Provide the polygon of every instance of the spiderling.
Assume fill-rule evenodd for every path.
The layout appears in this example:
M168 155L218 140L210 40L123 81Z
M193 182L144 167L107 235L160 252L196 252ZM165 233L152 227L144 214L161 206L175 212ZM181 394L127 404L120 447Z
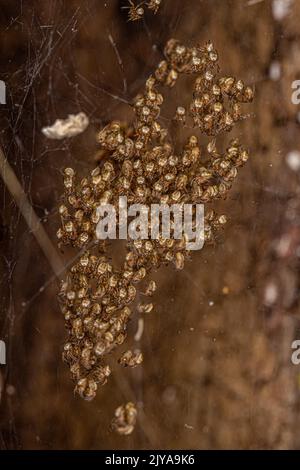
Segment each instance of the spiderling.
M133 0L128 0L128 6L123 8L125 8L129 10L128 17L130 22L131 21L136 21L142 19L145 13L145 8L152 11L155 15L157 13L162 3L162 0L155 0L143 1L137 4L134 3Z

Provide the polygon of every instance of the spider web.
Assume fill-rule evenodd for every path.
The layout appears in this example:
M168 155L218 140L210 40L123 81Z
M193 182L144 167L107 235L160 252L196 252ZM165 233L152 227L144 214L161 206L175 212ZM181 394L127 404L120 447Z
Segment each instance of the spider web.
M261 333L265 327L260 308L258 288L260 263L266 247L281 230L282 214L292 191L289 174L284 176L280 165L286 149L282 137L278 142L271 132L264 135L270 113L279 116L274 133L287 131L287 141L299 132L292 118L281 117L282 102L273 105L274 85L268 82L267 72L271 60L286 52L281 43L286 37L279 25L272 26L266 0L231 0L220 2L189 0L164 0L157 16L147 12L143 21L128 22L127 0L56 0L48 2L22 1L2 4L0 14L1 79L6 83L8 105L1 105L1 145L7 161L23 191L18 198L12 196L7 184L1 181L0 258L0 278L2 295L0 323L0 336L7 344L7 366L0 369L0 448L169 448L218 447L238 443L246 422L250 430L249 446L272 447L273 439L256 442L254 435L267 435L274 426L273 416L282 413L282 399L278 405L270 392L265 395L265 410L259 410L257 423L255 410L258 388L273 381L293 389L294 375L283 366L295 323L287 319L277 342L281 347L276 369L269 378L267 365L260 376L261 358L270 357L270 352ZM97 163L96 132L111 120L130 121L133 117L131 103L162 56L163 46L172 36L195 45L213 39L223 58L224 73L240 75L248 83L264 87L265 96L259 95L255 119L241 125L241 134L254 157L239 176L238 191L229 196L231 227L225 247L216 246L209 252L201 253L181 277L164 273L158 274L163 294L159 313L143 334L143 349L149 360L147 378L141 368L125 378L115 373L116 382L106 384L100 397L88 404L73 397L69 375L61 360L61 349L66 334L57 301L58 283L52 266L54 258L45 256L32 230L33 214L38 218L48 241L65 267L72 263L74 252L68 249L59 254L56 246L56 231L59 225L57 209L63 189L62 170L69 165L83 176ZM147 402L151 403L134 436L125 441L108 433L106 429L116 406L129 399ZM59 141L47 140L40 129L79 111L86 113L90 122L88 129L76 137ZM174 102L179 105L192 93L189 87L175 88L170 105L164 109L165 126L174 109ZM284 410L286 430L293 430L289 404ZM231 299L219 290L225 283L236 287ZM29 212L29 222L24 220L24 208L29 205L34 212ZM142 331L136 323L132 328L131 337ZM274 42L268 51L266 44L274 31ZM277 170L270 177L270 161ZM261 427L261 416L265 418L266 432ZM274 441L281 443L279 430ZM236 436L227 442L224 436ZM157 389L163 390L158 401ZM235 375L241 369L241 377Z

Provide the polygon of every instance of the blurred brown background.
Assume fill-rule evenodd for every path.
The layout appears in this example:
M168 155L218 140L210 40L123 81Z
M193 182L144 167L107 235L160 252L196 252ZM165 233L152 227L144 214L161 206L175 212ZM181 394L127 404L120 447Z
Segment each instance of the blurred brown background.
M142 369L126 370L116 369L95 400L88 403L74 395L68 371L60 359L65 333L63 320L56 298L58 286L50 266L1 180L0 270L1 291L0 339L5 339L8 349L7 366L0 366L0 447L12 449L133 449L300 448L299 415L300 367L291 363L291 342L300 338L299 305L300 230L299 175L296 164L292 169L290 152L300 151L299 106L291 103L291 82L300 78L299 0L251 0L165 0L157 16L147 13L144 21L133 23L127 21L126 1L103 0L28 2L1 0L0 5L0 78L7 84L7 104L0 106L2 147L33 207L54 244L59 223L57 207L62 190L62 168L72 166L84 175L95 163L95 132L112 119L132 119L129 103L161 58L164 44L172 36L190 45L212 40L219 52L223 73L237 76L256 87L256 98L249 119L237 126L233 133L250 149L251 159L241 171L228 199L219 205L230 220L214 246L195 253L183 272L177 273L170 267L155 274L159 287L155 300L155 311L146 318L141 344L145 359ZM90 126L82 135L62 141L49 141L41 133L42 127L82 110L90 117ZM122 437L110 432L109 425L116 406L129 400L137 401L143 412L132 436ZM182 85L177 87L164 109L164 116L170 117L175 102L181 105L191 92ZM127 345L133 346L138 317L131 324ZM219 139L220 146L229 140L227 135ZM61 255L66 263L70 258L70 252ZM109 37L113 38L118 52L112 46Z

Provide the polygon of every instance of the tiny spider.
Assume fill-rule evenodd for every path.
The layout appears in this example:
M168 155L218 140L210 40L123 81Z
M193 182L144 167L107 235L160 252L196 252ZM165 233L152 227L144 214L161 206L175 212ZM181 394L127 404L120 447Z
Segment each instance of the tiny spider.
M149 0L148 4L147 5L148 9L152 10L154 13L155 14L157 13L161 5L161 0Z
M129 0L129 6L123 8L129 9L129 21L136 21L140 19L144 16L144 11L145 13L143 6L144 3L143 2L138 5L135 5L132 0Z

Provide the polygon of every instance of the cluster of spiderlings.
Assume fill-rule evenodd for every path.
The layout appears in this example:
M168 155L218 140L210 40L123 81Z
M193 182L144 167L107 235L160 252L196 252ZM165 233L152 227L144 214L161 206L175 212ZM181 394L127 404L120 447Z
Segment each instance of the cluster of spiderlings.
M124 352L120 358L118 362L125 367L135 367L139 365L143 362L143 355L141 351L139 350L135 350L133 351L129 350L125 352Z
M137 416L137 411L136 407L131 401L126 404L118 407L115 412L115 416L112 422L112 427L115 431L121 435L128 435L132 433L135 427Z
M132 0L128 0L128 7L126 7L129 11L128 15L129 21L136 21L142 19L145 13L146 8L151 11L155 14L157 13L162 3L162 0L154 0L142 1L138 3L134 3L134 1Z
M57 233L60 245L71 245L83 251L81 258L71 267L61 289L60 298L68 332L68 338L64 348L63 358L70 368L76 391L85 399L92 399L96 394L98 385L104 384L111 372L105 360L108 353L125 342L127 326L139 284L145 282L153 269L158 269L161 265L171 263L178 269L182 269L190 253L186 246L186 239L166 238L127 240L125 261L119 270L112 265L107 252L107 242L96 239L96 227L99 220L97 209L103 203L112 203L116 209L118 221L119 196L127 196L128 204L139 203L149 206L154 203L169 204L182 204L210 203L220 198L225 198L237 174L237 169L247 161L248 153L236 140L232 140L223 152L218 151L214 140L209 143L205 149L200 147L197 136L192 134L182 146L170 138L169 131L160 124L160 114L164 99L163 94L164 86L173 87L180 73L196 74L195 90L191 112L196 127L208 135L230 129L224 95L232 109L237 102L250 101L254 92L248 87L236 87L241 81L225 78L218 78L217 54L211 43L199 48L188 48L174 40L170 40L165 49L165 59L146 82L144 92L136 97L133 107L135 114L134 122L127 126L113 121L98 133L98 141L103 153L101 162L88 176L79 179L72 168L64 169L64 202L59 208L62 224ZM205 210L205 241L212 241L216 230L227 222L225 215L218 215L212 210ZM121 356L119 363L125 365L139 365L143 356L128 352ZM147 302L136 305L140 314L150 313L153 309L153 303ZM207 109L219 102L223 108L218 112L210 111L212 126L208 126ZM149 281L143 293L151 298L156 289L155 281ZM206 95L210 97L201 110L194 111L195 101ZM182 122L185 112L182 106L177 109L176 119ZM212 83L208 86L207 74L213 74ZM215 83L219 83L220 95L215 93ZM236 115L232 114L234 123L238 120Z
M170 40L165 49L166 60L161 62L156 72L156 76L157 80L169 86L174 86L180 73L193 74L198 74L194 84L193 100L186 106L178 106L175 115L175 119L184 123L189 119L193 125L208 135L216 135L221 132L231 130L234 124L244 118L241 107L241 103L248 103L252 101L254 93L252 88L245 85L242 80L238 80L232 77L219 77L218 55L212 43L208 43L203 47L196 47L190 48L186 47L176 40Z

